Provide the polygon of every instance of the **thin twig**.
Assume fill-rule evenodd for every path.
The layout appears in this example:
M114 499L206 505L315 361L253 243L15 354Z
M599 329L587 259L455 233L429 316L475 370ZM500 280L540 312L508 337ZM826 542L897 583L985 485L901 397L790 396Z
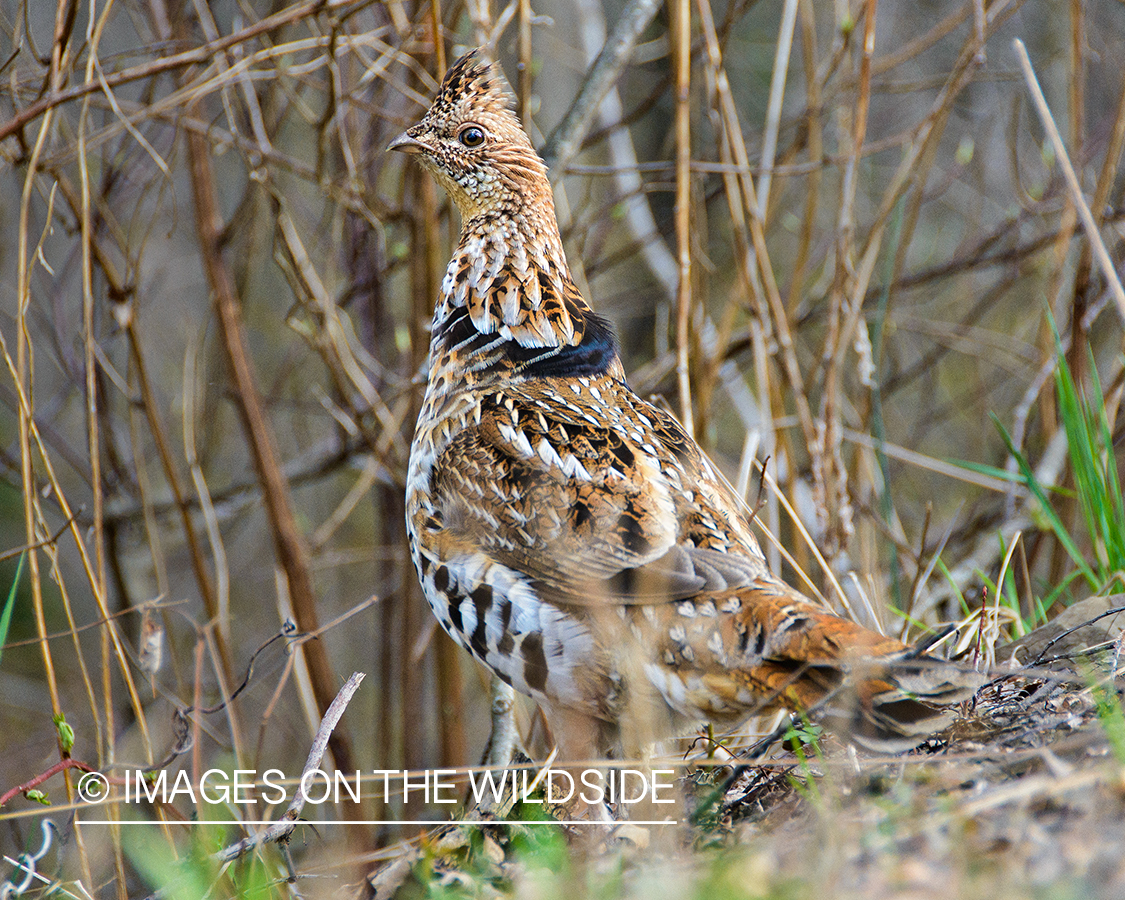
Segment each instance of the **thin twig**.
M690 219L691 215L691 134L690 85L691 61L691 8L689 0L674 0L672 7L673 32L672 37L674 80L676 171L675 225L679 275L676 302L676 370L681 422L689 434L694 434L694 421L689 373L690 339L690 321L692 302L691 268L692 242Z
M1066 149L1045 99L1023 42L1017 38L1012 41L1016 53L1037 113L1051 143L1066 180L1096 258L1119 310L1121 317L1125 322L1125 292L1117 272L1105 246L1096 223L1082 192L1081 185L1070 161Z
M785 0L779 31L771 81L765 128L763 133L761 157L763 171L759 178L757 187L759 208L759 214L763 220L767 219L772 174L783 99L788 73L788 65L795 27L798 0Z
M215 42L106 75L102 79L80 83L70 88L53 90L0 125L0 141L10 136L27 124L58 106L89 94L195 65L209 63L215 54L235 45L279 29L305 18L311 13L324 6L324 0L304 0ZM343 15L348 5L363 6L370 0L355 0L353 4L337 3L337 15Z
M70 769L76 769L86 772L95 771L94 767L85 762L67 757L56 762L43 772L23 783L11 788L0 795L0 808L4 807L12 798L37 787L62 771Z
M228 862L241 856L264 843L286 840L295 829L301 812L308 799L305 790L306 778L320 768L332 734L355 692L365 677L364 673L355 672L345 683L326 710L315 735L302 772L302 776L293 799L280 819L263 830L240 841L215 854L214 858L221 862Z

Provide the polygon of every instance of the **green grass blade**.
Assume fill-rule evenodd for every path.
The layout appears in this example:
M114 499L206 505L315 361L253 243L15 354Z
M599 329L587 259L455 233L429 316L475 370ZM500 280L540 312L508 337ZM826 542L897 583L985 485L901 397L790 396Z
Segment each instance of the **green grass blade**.
M993 419L1009 452L1016 461L1026 481L1028 488L1039 503L1041 513L1045 518L1059 541L1095 591L1100 585L1096 574L1083 557L1074 541L1059 518L1057 513L1047 499L1045 491L1036 478L1028 462L1015 446L1010 436L997 417L993 415Z
M1059 414L1067 439L1071 468L1082 515L1098 566L1100 581L1104 583L1125 566L1125 500L1122 496L1110 428L1095 360L1091 350L1087 348L1092 399L1080 391L1068 366L1055 322L1051 319L1057 358L1055 377Z
M7 641L7 637L14 608L26 553L26 551L19 556L14 578L7 597L4 608L0 616L0 660L2 660L3 648Z
M1093 374L1091 389L1094 395L1091 413L1092 420L1096 426L1099 441L1103 451L1100 455L1100 470L1106 501L1106 511L1107 526L1104 534L1110 571L1125 567L1125 497L1122 493L1115 457L1113 440L1100 380L1097 376L1092 350L1090 350L1090 369Z

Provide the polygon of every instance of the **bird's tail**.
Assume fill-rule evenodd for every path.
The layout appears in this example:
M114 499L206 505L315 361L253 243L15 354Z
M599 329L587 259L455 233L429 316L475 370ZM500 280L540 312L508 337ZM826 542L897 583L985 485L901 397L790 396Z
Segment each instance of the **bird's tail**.
M788 587L779 584L772 599L759 589L755 603L743 607L744 626L764 636L761 656L743 668L738 677L776 699L772 704L828 724L832 730L878 752L898 752L915 747L950 725L955 717L953 706L971 698L987 679L981 673L926 654L944 634L940 633L912 647L822 610Z
M956 706L970 699L986 680L982 674L947 661L919 655L911 649L894 656L875 659L861 659L849 665L837 686L826 692L821 700L812 707L812 715L831 724L833 730L846 735L856 743L876 752L897 753L912 749L949 727L956 717Z

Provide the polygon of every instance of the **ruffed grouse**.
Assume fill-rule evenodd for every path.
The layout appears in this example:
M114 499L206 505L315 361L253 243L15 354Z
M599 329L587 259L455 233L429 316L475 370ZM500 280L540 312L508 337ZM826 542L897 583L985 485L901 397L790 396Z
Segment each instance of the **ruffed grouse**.
M830 711L860 741L885 747L915 745L941 724L942 716L928 704L961 699L965 682L955 668L826 611L770 574L738 498L675 418L639 398L627 385L610 326L593 312L572 280L560 238L546 169L520 124L497 72L474 50L450 68L428 113L389 146L416 156L452 197L463 221L459 244L444 278L433 319L428 384L410 453L406 505L413 559L426 596L446 632L503 680L540 702L564 760L592 759L608 752L630 753L699 721L732 726L754 713L778 709Z

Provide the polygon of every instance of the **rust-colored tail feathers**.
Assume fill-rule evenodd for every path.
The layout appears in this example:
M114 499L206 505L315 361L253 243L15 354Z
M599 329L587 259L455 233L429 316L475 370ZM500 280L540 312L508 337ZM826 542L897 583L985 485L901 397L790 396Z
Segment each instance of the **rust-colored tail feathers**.
M748 629L760 628L766 637L762 663L731 671L729 676L766 696L777 696L779 704L799 715L807 714L869 749L881 752L899 752L915 747L953 722L955 705L970 699L986 679L977 672L925 654L948 632L942 632L911 647L835 615L817 610L804 598L779 583L775 602L764 602L767 594L759 588L752 603L743 608Z

